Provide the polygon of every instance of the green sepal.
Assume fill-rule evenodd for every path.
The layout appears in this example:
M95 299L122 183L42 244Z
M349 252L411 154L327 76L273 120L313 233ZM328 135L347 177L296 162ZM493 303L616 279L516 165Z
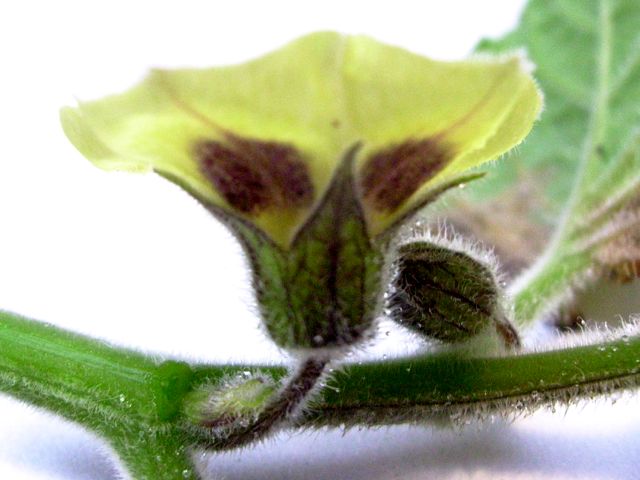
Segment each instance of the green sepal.
M234 223L233 228L248 254L254 276L254 285L263 320L269 335L279 346L287 348L304 348L337 347L352 344L360 340L373 323L380 284L380 273L383 262L383 249L370 240L361 207L353 183L353 161L357 150L355 146L345 155L342 165L336 172L329 188L315 211L296 235L288 250L282 249L249 224L230 217L224 220Z
M463 251L452 250L440 245L424 241L417 241L402 245L397 251L396 271L393 282L393 291L389 299L388 308L391 318L400 324L423 336L447 343L456 343L468 340L494 326L509 344L517 343L517 334L510 328L502 305L500 288L494 272L490 265ZM511 342L508 337L514 337Z

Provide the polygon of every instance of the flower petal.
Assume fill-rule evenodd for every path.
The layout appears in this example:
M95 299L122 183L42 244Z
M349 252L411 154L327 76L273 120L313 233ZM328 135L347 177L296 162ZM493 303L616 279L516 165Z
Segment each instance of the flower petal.
M173 180L202 201L253 223L282 248L287 248L322 197L339 163L354 144L362 144L357 164L361 196L370 234L376 235L465 171L508 150L525 136L540 108L540 99L532 80L514 57L495 61L435 62L364 37L348 37L326 32L306 36L268 55L241 65L210 69L156 70L131 91L62 110L61 119L66 133L79 150L100 168L137 171L153 170Z
M340 110L334 94L339 90L339 64L345 38L335 33L319 33L302 38L267 56L238 66L207 69L154 70L142 83L125 93L62 110L61 119L66 134L81 152L99 167L110 170L155 171L174 180L204 202L223 208L254 223L277 243L286 246L327 186L346 144L336 126Z
M354 37L350 43L345 62L345 84L349 115L356 135L364 142L359 164L362 193L371 235L376 235L384 231L400 217L418 206L442 185L449 183L467 170L493 159L518 144L531 128L541 108L541 96L520 57L516 56L493 59L474 59L462 62L436 62L397 48L381 45L366 37Z

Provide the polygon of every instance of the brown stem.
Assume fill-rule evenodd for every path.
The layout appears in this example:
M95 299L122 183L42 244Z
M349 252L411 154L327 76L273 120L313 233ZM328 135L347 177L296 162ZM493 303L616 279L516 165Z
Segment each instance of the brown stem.
M517 331L510 321L506 319L499 319L495 321L495 327L496 331L501 338L504 342L505 346L510 349L517 349L521 347L521 341L519 335Z

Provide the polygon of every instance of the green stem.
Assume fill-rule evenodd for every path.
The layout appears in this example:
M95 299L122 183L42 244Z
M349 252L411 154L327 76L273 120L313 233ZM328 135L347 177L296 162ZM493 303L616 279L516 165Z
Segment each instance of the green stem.
M139 480L195 480L199 478L191 458L190 449L185 446L187 442L183 435L174 428L165 428L157 429L145 427L131 428L131 426L114 424L108 430L101 432L109 441L121 461L127 468L127 472L132 479Z
M566 403L582 396L589 397L597 394L634 387L640 382L640 337L630 337L595 345L499 358L462 358L451 355L430 355L382 362L348 365L336 373L313 403L302 424L325 425L371 425L434 420L459 416L463 413L515 412L540 404ZM220 367L201 366L195 369L195 383L205 382L218 375ZM281 374L281 369L270 367L245 367L260 368L265 373ZM200 444L207 439L200 437Z
M141 355L6 313L0 313L0 390L76 421L100 433L110 442L137 479L174 480L176 471L188 478L195 478L185 445L210 444L207 432L187 423L180 413L185 394L204 382L215 383L224 377L246 370L259 370L281 381L287 370L282 367L251 365L189 367L179 362L156 363ZM347 365L333 376L314 401L314 406L300 422L305 425L361 424L366 425L459 418L463 414L493 411L517 411L536 402L552 403L637 386L640 379L640 336L611 341L605 344L498 358L463 358L449 354L423 356L373 363ZM160 464L169 466L174 473L161 475ZM125 394L125 402L120 402L120 393Z
M517 284L513 285L515 310L514 315L518 326L527 326L534 319L538 319L557 308L558 303L568 299L562 295L572 295L572 290L567 288L568 285L575 285L588 278L593 263L590 255L575 254L571 255L563 255L559 252L548 252L553 256L539 264L537 269L530 270L527 275L520 278Z
M455 416L461 412L486 413L496 409L508 413L530 406L534 407L536 402L549 403L573 401L577 398L636 386L640 380L640 336L607 342L603 344L499 358L468 359L447 355L417 357L386 362L349 366L336 374L307 420L316 424L346 423L371 424L436 419L444 416Z
M33 321L5 312L0 312L0 385L2 390L16 397L45 408L52 409L72 420L91 426L110 423L115 420L129 421L160 422L170 420L181 407L171 399L176 392L188 389L190 385L185 379L190 373L189 365L178 362L156 362L139 353L113 347L103 342L64 331L47 324Z
M183 393L190 389L192 371L187 364L171 361L160 363L138 353L113 347L102 342L67 332L47 324L39 323L4 312L0 312L0 390L26 402L56 413L103 435L118 453L126 467L136 480L174 480L178 478L196 478L187 454L175 455L182 446L176 443L181 438L169 433L173 427L171 422L180 411ZM182 476L173 475L178 470Z

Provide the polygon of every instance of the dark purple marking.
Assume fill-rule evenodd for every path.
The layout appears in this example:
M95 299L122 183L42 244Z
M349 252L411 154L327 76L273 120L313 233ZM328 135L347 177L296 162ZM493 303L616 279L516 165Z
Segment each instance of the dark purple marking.
M442 144L432 138L420 140L409 140L374 153L367 159L361 174L361 185L364 199L379 211L391 211L397 208L428 180L432 178L446 166L452 155Z
M243 213L255 214L272 207L293 209L309 205L313 199L313 187L306 166L297 150L289 144L243 138L230 134L225 134L226 141L203 140L196 145L195 154L201 170L206 177L231 206Z

